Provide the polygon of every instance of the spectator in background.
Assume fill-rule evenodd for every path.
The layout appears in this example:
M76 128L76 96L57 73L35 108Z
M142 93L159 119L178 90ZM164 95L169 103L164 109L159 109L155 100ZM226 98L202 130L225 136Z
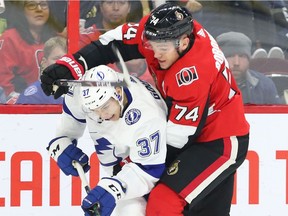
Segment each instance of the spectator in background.
M25 89L23 93L21 93L16 103L17 104L62 104L63 100L63 98L61 97L55 100L53 96L46 96L43 91L41 87L41 82L38 80ZM66 39L60 36L50 38L48 41L45 42L44 47L44 57L42 58L41 65L41 71L50 65L56 62L56 60L67 53L67 43Z
M287 6L284 0L264 1L259 1L253 0L254 23L256 48L262 48L268 52L272 47L277 46L283 49L287 55L288 43L288 15Z
M106 1L100 1L100 3L97 10L97 15L95 19L95 23L91 26L89 27L85 30L81 32L80 43L80 48L90 43L90 42L98 39L100 35L111 29L115 28L120 25L126 22L131 8L131 2L122 0L123 1L110 1L104 0Z
M281 103L275 85L272 80L259 72L255 71L249 69L251 53L251 49L252 43L249 37L242 33L238 32L227 32L218 36L216 39L225 56L226 57L233 75L241 91L244 104L277 104Z
M82 31L80 38L80 48L88 44L92 41L98 40L100 35L104 33L109 30L113 29L122 24L126 22L138 22L143 16L143 8L140 0L132 1L127 1L123 0L119 1L106 1L100 1L97 11L97 15L95 20L95 24ZM148 82L153 85L154 85L153 79L148 70L146 63L144 59L135 59L127 62L126 61L126 65L130 74ZM109 66L113 68L117 71L120 70L114 65L110 64Z
M15 103L20 93L29 85L39 79L40 65L40 61L43 55L43 50L44 42L57 33L56 26L50 13L48 1L42 0L40 1L18 1L14 9L18 10L13 12L14 17L13 20L9 20L11 28L5 30L0 38L0 60L1 64L0 71L0 85L4 90L7 97L7 103Z
M50 1L51 9L52 13L54 14L55 18L61 29L60 31L62 36L67 36L67 29L65 28L67 25L67 18L68 0L53 0L55 1ZM80 0L80 19L85 19L86 27L90 26L94 24L97 12L97 6L99 3L99 1L94 1Z
M256 0L248 1L217 1L197 0L202 6L202 10L194 14L194 18L202 23L212 36L216 37L225 32L233 31L238 32L242 32L250 38L252 42L252 51L260 48L266 50L267 53L274 46L280 47L287 54L288 34L288 15L287 6L283 0L271 1L260 1Z

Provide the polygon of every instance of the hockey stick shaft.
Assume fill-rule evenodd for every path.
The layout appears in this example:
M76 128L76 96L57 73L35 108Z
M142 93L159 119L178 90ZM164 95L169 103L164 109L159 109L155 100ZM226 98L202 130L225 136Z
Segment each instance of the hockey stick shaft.
M115 87L119 86L119 87L123 86L127 86L127 83L125 81L115 82L110 82L98 81L94 81L76 80L72 80L60 79L56 81L55 80L55 85L60 86L72 86L76 85L93 87Z
M83 186L87 194L90 192L90 187L86 178L83 168L77 161L73 161L72 164L73 166L77 171L81 180ZM95 215L96 216L100 216L100 214L98 210L98 205L95 205L93 208Z
M119 82L110 82L94 81L76 80L72 80L60 79L55 81L53 85L53 90L55 93L59 86L73 86L77 85L84 86L92 87L90 86L101 87L120 87L124 86L125 87L129 86L131 81L130 78L129 72L121 54L118 48L114 45L112 45L112 49L114 53L117 57L122 68L122 69L124 80Z
M124 76L124 80L127 84L127 86L129 86L131 81L130 78L129 72L125 63L121 54L119 50L116 46L116 45L113 44L112 47L113 52L114 52L117 57L122 68L123 76Z

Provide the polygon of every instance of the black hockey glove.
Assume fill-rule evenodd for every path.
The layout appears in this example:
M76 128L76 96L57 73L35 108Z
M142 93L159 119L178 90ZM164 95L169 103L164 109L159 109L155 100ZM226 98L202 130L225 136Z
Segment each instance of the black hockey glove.
M86 64L83 58L81 63L75 59L73 55L65 55L55 62L57 63L51 65L44 69L44 70L40 78L41 80L41 86L43 90L43 92L48 96L53 94L55 99L59 98L62 95L67 93L69 87L65 86L60 86L56 88L55 88L54 84L56 80L61 79L73 80L81 78L84 73L84 65Z
M55 63L47 67L43 72L40 78L41 80L41 86L43 90L43 91L47 96L52 95L54 95L55 100L56 99L60 97L62 95L67 93L69 87L65 86L59 86L55 92L54 93L53 86L54 82L59 79L74 79L68 68L62 65L59 65Z

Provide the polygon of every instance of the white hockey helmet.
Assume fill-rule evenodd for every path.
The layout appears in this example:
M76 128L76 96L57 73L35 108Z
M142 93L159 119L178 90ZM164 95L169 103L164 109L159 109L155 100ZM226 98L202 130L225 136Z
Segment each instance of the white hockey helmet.
M111 97L118 101L122 109L122 97L116 92L115 87L107 87L87 86L83 86L80 88L82 92L80 92L82 100L82 104L87 108L91 110L93 110L100 107L108 101ZM119 73L116 72L111 68L105 65L102 65L92 68L86 72L82 78L82 80L89 81L97 81L116 82L120 81L119 77Z

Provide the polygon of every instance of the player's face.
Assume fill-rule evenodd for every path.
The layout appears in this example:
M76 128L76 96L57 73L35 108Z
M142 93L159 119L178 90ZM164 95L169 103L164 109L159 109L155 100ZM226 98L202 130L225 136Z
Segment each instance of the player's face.
M226 57L233 75L237 83L241 82L242 80L246 79L246 73L249 68L249 59L247 56L247 55L240 54L236 54L231 56Z
M150 45L149 45L151 49L152 49L154 53L154 57L157 59L159 64L162 69L167 69L173 65L179 58L179 53L180 53L186 49L189 43L189 38L185 35L180 38L182 39L173 40L161 41L149 41Z
M165 42L159 41L150 41L151 48L153 49L154 53L154 57L158 60L159 64L162 69L166 69L170 67L179 57L179 56L176 49L174 41L163 41Z
M49 17L49 6L47 1L44 0L40 1L25 1L24 4L24 12L28 22L30 28L34 28L41 27L46 23Z
M119 104L115 99L111 97L107 102L100 107L94 110L94 111L101 119L106 120L113 121L117 121L120 117L120 112L121 108Z

